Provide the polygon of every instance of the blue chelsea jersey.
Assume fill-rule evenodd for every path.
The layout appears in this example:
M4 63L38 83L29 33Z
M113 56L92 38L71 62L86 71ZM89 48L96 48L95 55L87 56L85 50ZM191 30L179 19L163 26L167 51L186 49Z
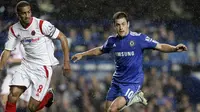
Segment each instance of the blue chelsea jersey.
M143 66L143 50L146 49L154 49L156 46L158 42L154 40L143 34L130 31L128 35L122 38L116 35L117 36L110 36L106 42L104 44L101 49L103 53L107 53L111 52L114 53L116 69L113 75L113 77L112 82L115 83L134 84L134 83L141 84L143 83L144 75L142 68Z

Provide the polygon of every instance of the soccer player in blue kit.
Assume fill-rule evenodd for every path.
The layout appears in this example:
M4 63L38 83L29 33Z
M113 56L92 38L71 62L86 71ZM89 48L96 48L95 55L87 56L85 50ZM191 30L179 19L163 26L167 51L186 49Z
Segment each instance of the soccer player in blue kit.
M146 49L154 49L163 52L176 52L187 51L187 47L185 45L181 44L174 46L167 44L158 43L158 42L143 34L130 31L129 28L129 22L127 14L124 12L118 12L113 15L113 23L117 34L109 37L103 46L97 47L87 51L80 53L75 54L72 58L75 62L81 59L85 56L95 56L110 52L114 53L115 59L116 69L113 75L112 81L106 97L106 105L105 112L118 112L122 110L126 107L129 106L134 103L139 102L147 106L147 102L143 95L143 92L140 90L142 86L144 78L144 74L142 69L143 67L142 62L143 64L143 51Z

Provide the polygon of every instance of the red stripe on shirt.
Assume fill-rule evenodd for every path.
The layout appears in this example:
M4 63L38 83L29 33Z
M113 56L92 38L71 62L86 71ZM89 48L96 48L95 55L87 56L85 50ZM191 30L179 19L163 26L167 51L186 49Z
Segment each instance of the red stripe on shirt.
M13 36L17 37L14 32L13 27L11 25L10 29L13 35Z
M44 21L42 20L40 20L39 25L40 30L43 35L42 26L42 25Z

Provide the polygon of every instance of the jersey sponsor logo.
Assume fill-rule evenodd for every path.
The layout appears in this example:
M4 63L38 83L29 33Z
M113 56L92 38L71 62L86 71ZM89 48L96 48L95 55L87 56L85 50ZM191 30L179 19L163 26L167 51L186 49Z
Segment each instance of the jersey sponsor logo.
M36 41L40 40L39 36L38 38L26 38L21 41L23 43L27 43L38 42Z
M134 56L134 51L130 51L132 52L115 52L115 55L120 57L133 56Z
M113 44L113 47L116 47L116 44Z
M135 45L134 41L130 41L129 45L132 47Z

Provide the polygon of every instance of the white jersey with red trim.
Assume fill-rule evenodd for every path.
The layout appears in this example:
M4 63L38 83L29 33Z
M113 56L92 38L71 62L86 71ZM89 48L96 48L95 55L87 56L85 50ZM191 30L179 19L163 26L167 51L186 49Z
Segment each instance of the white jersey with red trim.
M56 39L59 34L60 31L56 28L50 22L46 21L33 17L32 17L31 21L27 28L22 27L22 26L19 21L12 26L11 26L8 33L8 40L5 45L5 49L8 50L14 50L16 46L18 43L22 43L24 47L25 51L25 55L23 61L26 62L30 62L35 63L41 65L54 65L58 64L58 60L54 57L54 43L53 45L52 39Z

